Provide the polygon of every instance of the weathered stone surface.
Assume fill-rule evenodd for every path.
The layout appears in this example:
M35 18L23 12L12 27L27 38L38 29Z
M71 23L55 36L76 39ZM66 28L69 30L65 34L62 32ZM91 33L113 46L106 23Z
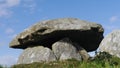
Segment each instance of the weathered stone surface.
M81 60L81 57L77 50L72 44L73 44L72 41L71 41L67 38L65 38L57 42L52 45L52 49L57 58L57 59L61 60L70 59L75 58L73 59Z
M120 59L120 30L116 30L106 36L102 41L99 47L99 51L103 52L107 52L112 55L118 56Z
M97 49L99 45L99 44L103 38L103 31L104 31L101 25L99 24L89 22L80 20L75 18L60 18L62 19L57 19L53 20L43 21L35 24L21 33L19 34L11 41L10 46L10 47L15 48L19 48L24 49L28 47L32 47L32 45L37 46L38 44L41 45L51 48L51 45L57 41L65 37L67 37L74 41L78 43L85 49L88 51L92 51Z
M81 46L75 43L72 42L69 38L65 38L59 41L58 41L52 45L52 49L54 51L54 53L56 56L58 60L66 60L66 59L76 59L76 60L81 60L83 58L87 60L88 58L85 57L89 57L89 56L87 52L86 53L84 52L84 54L80 52L84 49L82 47L80 47ZM81 58L81 55L82 55L82 58ZM84 50L85 51L85 50ZM84 56L84 57L83 57Z
M56 61L56 58L53 52L54 51L52 51L48 48L46 48L42 46L38 46L34 47L25 49L21 55L20 55L17 63L20 64L26 64L34 62L45 62Z
M86 50L84 48L80 47L79 50L79 54L81 55L82 59L82 60L87 61L89 60L90 56Z

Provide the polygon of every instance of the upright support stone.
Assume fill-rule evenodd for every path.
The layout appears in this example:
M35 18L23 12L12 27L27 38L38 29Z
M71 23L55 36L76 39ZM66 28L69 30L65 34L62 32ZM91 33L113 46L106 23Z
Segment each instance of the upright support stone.
M77 45L77 44L72 42L69 38L65 38L61 39L60 41L58 41L52 45L52 51L53 49L55 56L56 54L57 59L61 60L70 59L75 59L80 61L81 59L81 55L83 59L83 60L87 60L89 57L87 52L81 47L79 46L81 45Z
M24 50L23 52L20 56L17 63L20 64L26 64L34 62L47 62L56 61L56 58L53 52L54 51L52 51L48 48L41 46L38 46L34 47L30 48L30 47Z

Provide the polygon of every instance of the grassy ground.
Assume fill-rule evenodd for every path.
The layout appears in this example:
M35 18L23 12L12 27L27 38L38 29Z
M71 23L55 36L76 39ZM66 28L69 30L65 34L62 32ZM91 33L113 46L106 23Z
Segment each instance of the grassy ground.
M110 55L104 52L102 53L101 53L93 59L85 62L86 61L78 61L73 59L64 61L59 61L47 63L37 63L25 64L21 64L12 66L12 68L120 68L120 59L116 57Z

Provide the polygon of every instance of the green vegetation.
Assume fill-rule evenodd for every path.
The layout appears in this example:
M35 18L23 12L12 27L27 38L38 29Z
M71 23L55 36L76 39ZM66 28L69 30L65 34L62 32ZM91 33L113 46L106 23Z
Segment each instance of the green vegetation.
M0 64L0 68L11 68L6 66L1 65Z
M0 68L3 68L2 64L1 66L0 64Z
M99 53L99 55L98 55L93 59L88 60L90 61L78 61L73 59L64 61L59 61L47 63L37 63L37 62L29 64L21 64L12 66L12 68L120 68L120 58L118 58L109 54L105 52L101 52L103 53Z
M1 65L0 64L0 68L11 68L6 66Z

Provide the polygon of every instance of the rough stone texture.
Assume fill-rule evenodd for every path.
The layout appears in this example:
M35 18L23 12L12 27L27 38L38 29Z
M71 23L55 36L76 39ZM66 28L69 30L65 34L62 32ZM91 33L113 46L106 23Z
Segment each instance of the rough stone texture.
M99 48L99 51L104 52L102 51L107 52L112 55L118 56L120 59L120 30L116 30L106 36L102 41Z
M87 52L83 54L81 54L81 51L84 49L82 47L80 47L80 45L77 44L72 42L69 38L65 38L59 41L58 41L52 45L52 49L54 52L55 55L55 54L58 60L66 60L66 59L72 59L72 58L77 60L80 60L85 57L88 57L88 53ZM81 58L81 55L82 55L82 58ZM85 56L83 57L83 55ZM80 52L80 53L79 53ZM87 54L87 55L86 54Z
M90 56L84 48L80 47L79 52L80 56L81 54L82 60L87 61L89 60Z
M97 49L99 45L99 44L103 38L103 33L104 31L101 25L99 24L89 22L80 20L75 18L60 18L62 19L57 19L45 21L40 22L35 24L24 31L16 36L11 42L10 45L10 47L15 48L19 48L24 49L28 47L32 47L32 45L37 46L39 43L39 45L43 45L43 46L51 48L51 45L57 41L63 38L67 37L74 41L78 43L85 49L88 51L92 51Z
M34 62L45 62L56 61L56 58L53 52L54 51L52 51L48 48L46 48L42 46L38 46L36 47L28 48L23 51L23 52L20 56L17 63L20 64L26 64Z

